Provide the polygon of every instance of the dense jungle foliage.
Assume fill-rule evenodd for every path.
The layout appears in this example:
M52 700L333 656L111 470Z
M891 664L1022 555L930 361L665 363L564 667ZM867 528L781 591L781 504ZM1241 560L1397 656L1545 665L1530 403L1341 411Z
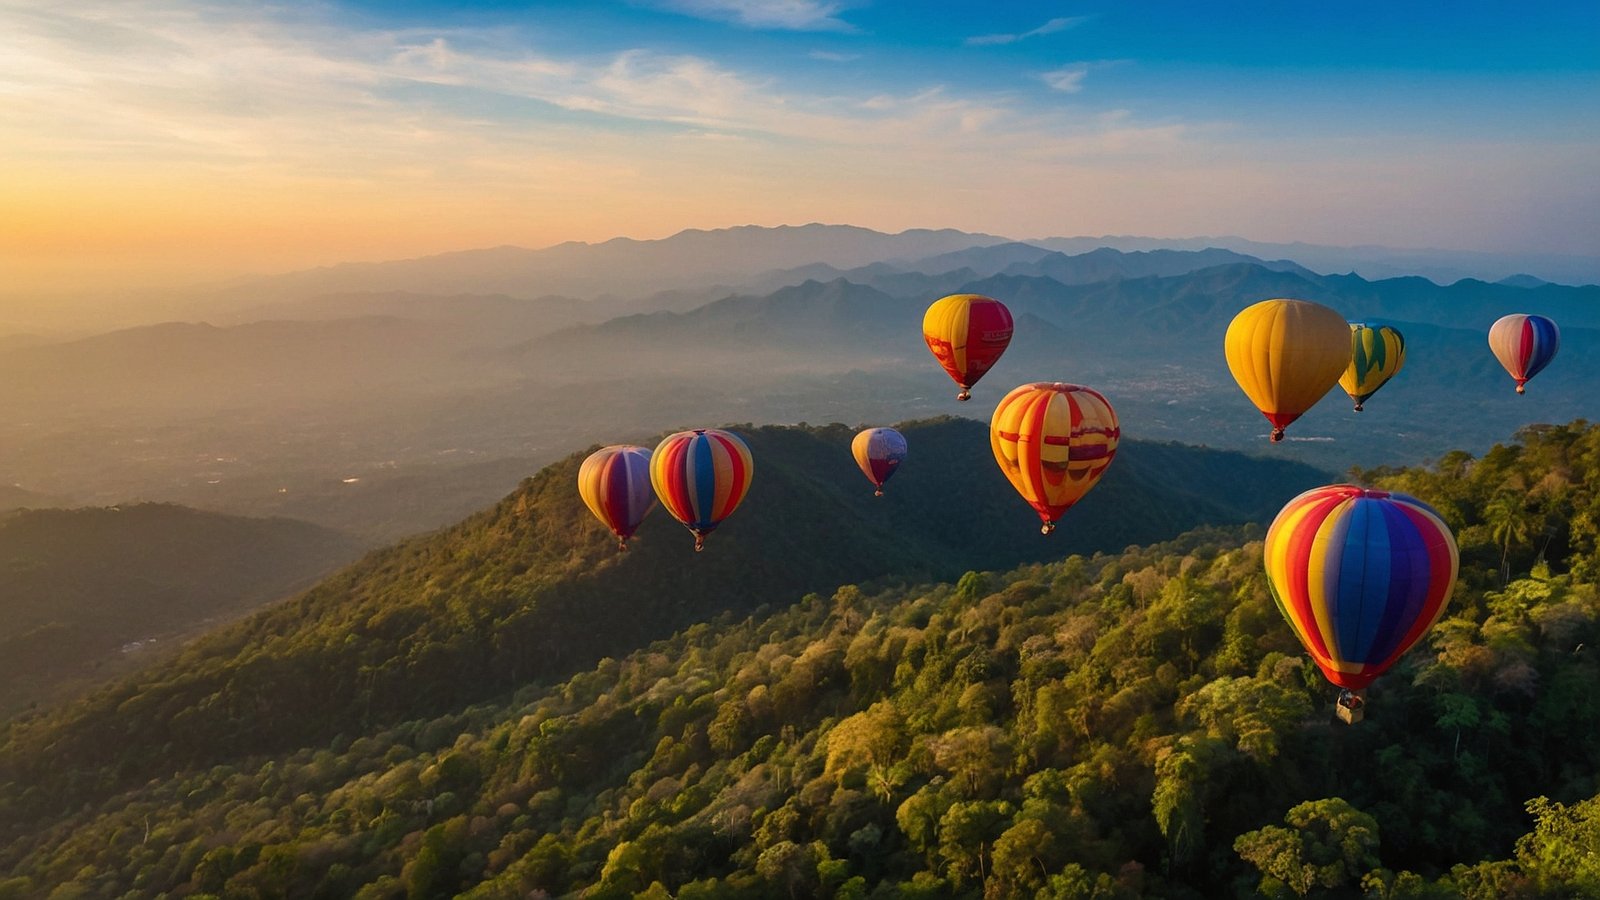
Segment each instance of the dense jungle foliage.
M86 791L69 810L41 811L47 787L12 774L0 793L0 897L666 897L689 898L1370 896L1375 897L1588 897L1600 892L1600 558L1600 428L1580 423L1530 428L1478 459L1454 453L1425 468L1358 473L1364 482L1421 496L1443 514L1461 544L1462 574L1444 621L1370 691L1367 721L1348 727L1331 719L1333 691L1298 647L1266 591L1257 526L1199 529L1167 543L992 572L970 571L951 585L904 580L838 588L770 613L723 615L558 683L532 683L488 701L365 728L355 718L329 740L195 765L175 746L168 771L119 793ZM27 728L12 731L9 765L41 764L50 747L29 748ZM105 785L116 779L66 762L49 777ZM317 698L290 693L262 713L276 723ZM227 693L159 714L195 718Z

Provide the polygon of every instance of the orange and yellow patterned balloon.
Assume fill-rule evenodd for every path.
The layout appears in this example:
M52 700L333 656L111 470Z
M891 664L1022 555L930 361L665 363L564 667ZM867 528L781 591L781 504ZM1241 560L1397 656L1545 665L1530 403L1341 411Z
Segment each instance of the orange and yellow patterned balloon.
M1121 434L1115 411L1103 396L1091 388L1062 383L1035 383L1017 387L999 402L991 421L991 446L998 464L1017 492L1034 508L1043 523L1042 531L1048 535L1064 512L1082 498L1096 484L1114 458Z
M1271 441L1282 441L1285 428L1320 400L1338 381L1352 358L1352 338L1348 323L1336 311L1316 303L1291 299L1272 299L1259 302L1241 311L1231 322L1224 337L1227 366L1243 391L1273 426Z
M1013 321L1008 309L997 300L978 294L957 294L944 297L931 305L925 313L923 328L925 341L936 359L961 389L957 399L964 401L970 398L970 389L998 360L1008 346L1013 334Z
M698 429L670 435L657 446L650 459L650 475L656 494L667 511L694 534L696 551L704 550L704 538L736 509L748 491L753 473L753 456L744 441L732 433L715 429Z

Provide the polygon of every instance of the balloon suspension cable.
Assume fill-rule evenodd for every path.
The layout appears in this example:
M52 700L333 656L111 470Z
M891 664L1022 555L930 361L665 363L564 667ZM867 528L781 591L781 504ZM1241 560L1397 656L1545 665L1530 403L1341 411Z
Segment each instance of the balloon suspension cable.
M702 552L705 546L704 541L704 534L695 533L695 552Z
M1283 428L1275 427L1271 433L1270 440L1273 443L1277 443L1282 441L1284 437L1284 432Z
M1050 535L1056 529L1056 523L1052 521L1046 521L1041 527L1041 533L1045 535Z
M963 388L957 396L958 401L966 401L970 399L970 389Z

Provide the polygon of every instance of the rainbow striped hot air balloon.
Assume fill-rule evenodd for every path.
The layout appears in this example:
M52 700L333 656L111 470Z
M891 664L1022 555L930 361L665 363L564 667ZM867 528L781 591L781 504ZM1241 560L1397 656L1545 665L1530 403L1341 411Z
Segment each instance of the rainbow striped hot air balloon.
M1351 358L1351 333L1347 322L1336 311L1316 303L1291 299L1268 299L1252 305L1235 316L1225 334L1226 363L1241 388L1273 426L1271 441L1282 441L1285 428L1320 400L1339 380Z
M1405 362L1405 342L1402 334L1392 326L1350 323L1352 350L1350 362L1338 382L1354 402L1354 411L1361 412L1366 401L1399 372Z
M1525 383L1548 365L1559 348L1560 336L1556 324L1548 318L1539 315L1511 314L1498 319L1489 330L1488 341L1493 353L1516 382L1516 393L1525 394Z
M744 441L732 433L714 429L698 429L671 434L657 446L650 460L650 477L656 493L666 510L694 534L696 551L704 550L704 538L736 509L747 493L753 473L753 456Z
M976 294L955 294L936 301L926 311L923 324L925 342L937 360L961 389L957 399L963 401L970 399L970 389L998 360L1008 346L1013 334L1013 321L1008 309L996 299Z
M852 440L852 454L859 467L876 488L875 496L883 496L883 485L895 472L906 457L907 449L905 438L895 429L884 427L862 430Z
M1272 594L1286 620L1329 681L1347 691L1360 691L1396 662L1441 617L1456 580L1459 556L1453 535L1435 511L1413 497L1349 485L1332 485L1309 490L1290 501L1271 524L1265 540L1264 561Z
M650 450L644 447L629 445L611 445L594 452L581 463L577 481L580 496L593 514L617 536L620 550L626 550L627 541L656 503L650 476Z
M1093 389L1072 384L1036 382L1013 389L998 405L991 420L991 446L998 464L1015 489L1035 509L1043 523L1042 532L1049 535L1057 520L1096 484L1115 456L1121 433L1116 414L1105 398Z

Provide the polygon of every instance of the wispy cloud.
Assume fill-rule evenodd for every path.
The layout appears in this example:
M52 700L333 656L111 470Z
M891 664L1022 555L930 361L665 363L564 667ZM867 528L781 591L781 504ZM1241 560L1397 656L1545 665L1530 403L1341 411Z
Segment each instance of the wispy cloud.
M657 6L690 16L716 21L731 22L747 28L801 31L832 31L853 32L856 28L838 17L845 4L826 0L658 0Z
M1084 64L1076 64L1040 74L1041 79L1053 90L1069 93L1077 93L1082 90L1083 82L1088 72L1088 66Z
M819 50L812 50L808 55L810 59L829 62L848 62L857 60L861 58L861 54L853 53L847 53Z
M1031 38L1049 35L1070 29L1088 20L1088 16L1054 18L1033 29L1018 33L1002 33L974 36L966 39L965 44L972 46L1004 45Z

